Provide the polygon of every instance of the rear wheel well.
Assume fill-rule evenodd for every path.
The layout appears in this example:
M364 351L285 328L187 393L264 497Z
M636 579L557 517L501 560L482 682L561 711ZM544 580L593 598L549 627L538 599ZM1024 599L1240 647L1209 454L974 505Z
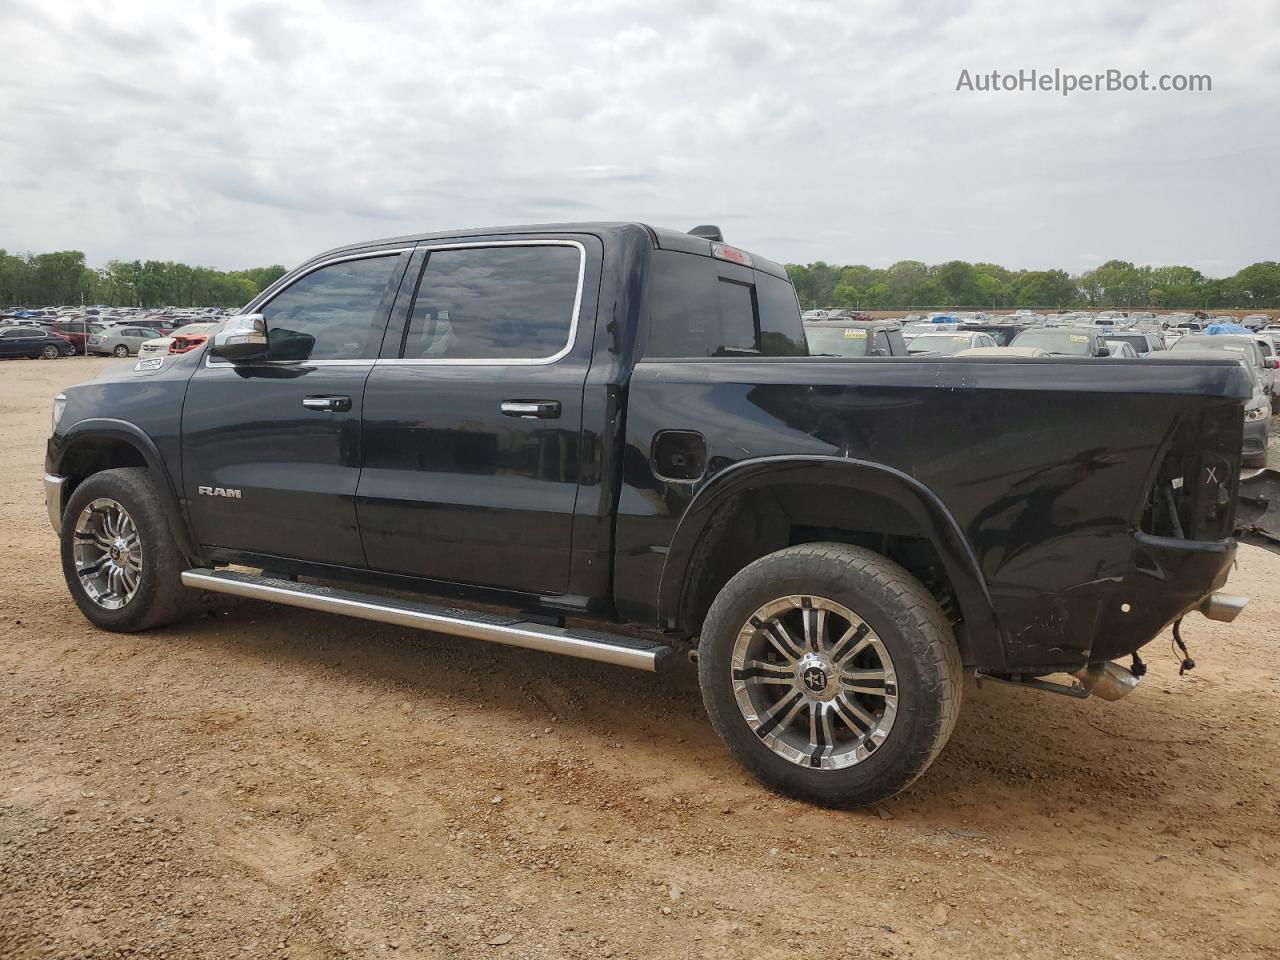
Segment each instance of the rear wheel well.
M756 559L785 548L811 542L840 542L864 547L896 561L920 581L939 603L951 623L962 652L968 654L962 618L955 591L933 543L908 512L895 501L883 496L841 486L809 484L780 484L739 493L722 504L711 517L690 558L688 583L680 601L678 626L681 633L696 637L715 597L734 575Z

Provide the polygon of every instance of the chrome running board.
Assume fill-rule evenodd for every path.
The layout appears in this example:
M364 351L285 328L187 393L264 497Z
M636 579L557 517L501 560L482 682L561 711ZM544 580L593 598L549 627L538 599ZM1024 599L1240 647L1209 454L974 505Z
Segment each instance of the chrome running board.
M674 655L672 648L659 642L582 629L557 627L525 621L518 617L459 609L229 571L198 568L182 572L181 579L185 586L246 598L265 600L312 610L526 648L658 673L669 667Z

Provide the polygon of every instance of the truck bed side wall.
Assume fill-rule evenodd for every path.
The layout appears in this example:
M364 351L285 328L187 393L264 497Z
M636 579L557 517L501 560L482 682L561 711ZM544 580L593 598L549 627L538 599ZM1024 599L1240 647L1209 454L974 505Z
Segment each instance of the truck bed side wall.
M983 663L990 667L1077 662L1106 650L1108 632L1142 637L1111 644L1135 648L1149 640L1188 600L1176 592L1181 581L1197 592L1229 563L1228 540L1220 551L1172 550L1159 538L1143 538L1137 529L1156 465L1179 424L1211 408L1239 410L1239 400L1195 394L1223 386L1135 362L1125 371L1100 366L1124 361L1034 362L931 361L895 359L839 361L812 358L780 360L641 361L631 376L624 471L617 526L615 593L620 612L638 619L652 616L670 545L689 505L725 469L744 460L781 455L850 458L882 464L913 477L940 498L969 542L992 601L1004 663ZM696 482L672 482L656 476L651 456L656 433L673 429L696 431L706 439L708 472Z

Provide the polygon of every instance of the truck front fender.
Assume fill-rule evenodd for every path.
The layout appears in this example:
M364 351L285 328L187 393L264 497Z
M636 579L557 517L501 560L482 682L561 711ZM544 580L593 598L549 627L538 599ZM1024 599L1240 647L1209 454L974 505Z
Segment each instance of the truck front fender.
M658 597L659 622L678 625L696 549L718 509L737 495L777 485L810 485L845 488L852 494L863 492L889 500L911 517L919 536L931 541L951 583L964 625L959 640L966 662L975 662L992 669L1004 663L1004 650L991 596L971 546L948 509L932 491L911 476L882 464L854 459L820 456L784 456L743 460L719 472L700 489L681 518L664 562Z
M199 553L185 514L181 507L171 475L161 454L152 438L138 426L127 421L111 418L89 418L75 423L64 432L50 439L46 465L47 472L57 475L68 475L76 473L76 462L86 449L105 442L126 445L136 452L157 481L163 507L179 549L189 558L197 557Z

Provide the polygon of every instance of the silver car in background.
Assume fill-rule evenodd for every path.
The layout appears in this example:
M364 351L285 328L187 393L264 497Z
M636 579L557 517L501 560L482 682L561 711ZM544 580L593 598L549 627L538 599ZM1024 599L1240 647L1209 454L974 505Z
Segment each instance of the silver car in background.
M155 338L157 331L151 328L137 326L119 325L112 326L98 325L96 330L91 328L87 343L86 352L92 355L112 355L122 358L138 354L143 344Z

